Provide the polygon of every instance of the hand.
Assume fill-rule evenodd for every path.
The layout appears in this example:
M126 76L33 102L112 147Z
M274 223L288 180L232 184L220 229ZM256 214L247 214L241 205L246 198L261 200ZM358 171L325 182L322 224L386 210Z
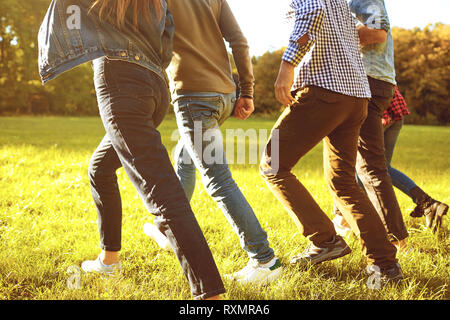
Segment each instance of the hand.
M254 104L253 99L248 98L244 97L240 97L237 101L235 107L234 117L239 119L246 120L254 111Z
M285 61L282 61L279 72L278 77L275 83L275 95L277 100L285 106L289 106L296 102L295 98L291 94L291 89L294 82L294 71L295 69L293 65Z

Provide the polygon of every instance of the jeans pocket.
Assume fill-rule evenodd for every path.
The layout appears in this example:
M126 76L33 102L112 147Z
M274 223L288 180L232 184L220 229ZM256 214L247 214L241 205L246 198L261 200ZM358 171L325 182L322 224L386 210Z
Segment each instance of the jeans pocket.
M221 113L224 108L225 104L223 97L220 95L212 95L210 96L186 96L180 97L175 100L175 112L179 114L183 118L189 117L191 122L202 122L202 128L210 128L215 125L216 125Z

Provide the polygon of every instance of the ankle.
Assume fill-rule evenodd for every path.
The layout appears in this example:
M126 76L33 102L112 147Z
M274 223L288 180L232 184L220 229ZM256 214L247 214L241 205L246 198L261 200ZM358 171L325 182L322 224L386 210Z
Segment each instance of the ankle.
M119 252L111 251L102 251L100 255L100 261L105 265L111 265L119 263Z
M410 194L412 195L413 199L416 204L421 204L425 202L428 198L430 198L427 193L426 193L421 189L419 187L415 187L410 190Z

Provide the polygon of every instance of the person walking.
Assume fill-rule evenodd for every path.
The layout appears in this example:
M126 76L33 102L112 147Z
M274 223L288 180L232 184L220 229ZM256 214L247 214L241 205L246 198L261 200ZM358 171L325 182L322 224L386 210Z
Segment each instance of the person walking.
M44 83L84 62L93 61L94 81L100 114L106 134L91 159L89 166L89 178L93 197L97 210L101 253L97 259L83 262L82 268L85 272L114 273L120 269L120 264L122 208L119 188L115 171L122 166L138 192L147 210L154 215L157 228L166 236L178 259L195 299L218 299L225 290L211 252L171 164L168 154L161 141L161 136L157 129L166 114L169 104L168 80L164 70L172 58L173 19L164 0L121 0L115 1L95 0L79 0L75 1L53 0L50 6L39 33L39 61L40 73Z
M286 108L274 126L260 166L262 176L273 193L287 210L303 235L311 242L302 253L292 258L290 263L301 265L313 265L348 255L352 250L336 232L330 219L318 205L308 191L292 172L293 167L315 146L323 139L324 145L324 165L325 177L335 202L361 241L362 248L368 263L367 272L385 281L402 280L403 274L396 257L396 249L389 239L386 231L375 209L366 195L356 183L355 170L360 128L367 116L368 100L372 96L359 49L359 40L354 20L346 0L292 0L290 16L295 20L288 47L284 53L275 87L275 96ZM276 151L272 146L278 144Z
M447 214L448 210L448 205L433 199L424 191L410 178L402 172L392 166L391 164L396 144L404 122L404 116L411 114L406 102L396 86L393 100L389 108L384 112L382 120L384 131L384 142L386 163L389 175L391 177L393 185L398 189L411 198L416 205L410 216L417 218L425 216L426 226L436 232L442 224L443 216ZM341 216L337 216L333 221L338 233L343 236L347 235L351 230L347 222Z
M365 70L369 81L372 97L369 102L368 115L361 128L358 146L358 153L356 169L359 178L367 194L378 213L389 235L390 239L399 250L406 250L408 233L405 225L400 207L394 191L391 178L386 165L382 119L383 114L389 107L394 95L395 79L396 75L394 61L394 47L389 18L385 5L384 0L350 0L349 4L351 11L357 19L357 27ZM340 215L338 208L335 213Z
M174 108L181 137L178 142L175 153L175 164L177 175L190 201L195 190L196 172L198 170L207 193L214 199L239 238L242 249L246 251L250 260L245 268L226 277L243 283L266 284L280 278L283 269L268 241L267 234L262 228L253 210L233 178L226 160L220 126L231 116L244 120L248 118L254 110L253 95L254 79L248 44L226 0L168 0L169 7L174 17L175 25L173 70L172 74L175 86L174 97ZM239 76L239 96L237 97L229 56L226 47L225 40L229 43ZM147 234L159 242L164 247L163 237L148 223L145 228ZM207 154L206 150L213 150L212 155Z

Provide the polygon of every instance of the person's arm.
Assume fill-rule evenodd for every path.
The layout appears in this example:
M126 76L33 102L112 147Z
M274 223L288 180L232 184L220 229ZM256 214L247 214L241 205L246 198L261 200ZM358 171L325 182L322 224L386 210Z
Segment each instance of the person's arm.
M388 33L390 29L390 21L383 0L366 0L361 2L356 6L352 7L352 10L360 22L357 27L361 45L364 46L386 42Z
M300 63L304 57L312 48L323 25L324 17L324 12L321 1L316 0L302 1L293 1L293 8L295 12L295 23L293 32L291 34L289 44L283 56L278 76L275 85L275 94L278 101L286 106L290 105L296 101L291 94L291 90L294 80L294 70Z
M172 59L173 45L173 41L174 31L175 29L173 16L169 9L167 9L166 14L165 24L165 28L161 38L162 42L162 46L164 49L164 51L162 55L162 65L164 69L167 68L170 64Z
M362 46L366 46L374 44L382 43L386 42L387 38L387 33L388 32L383 29L378 29L370 28L364 25L358 27L358 32L360 40L360 42Z
M252 99L254 91L254 78L252 65L249 52L249 46L247 40L243 34L238 23L235 18L227 1L223 1L221 9L221 14L219 23L222 34L224 38L229 44L229 45L232 50L233 58L235 62L239 77L240 96Z

